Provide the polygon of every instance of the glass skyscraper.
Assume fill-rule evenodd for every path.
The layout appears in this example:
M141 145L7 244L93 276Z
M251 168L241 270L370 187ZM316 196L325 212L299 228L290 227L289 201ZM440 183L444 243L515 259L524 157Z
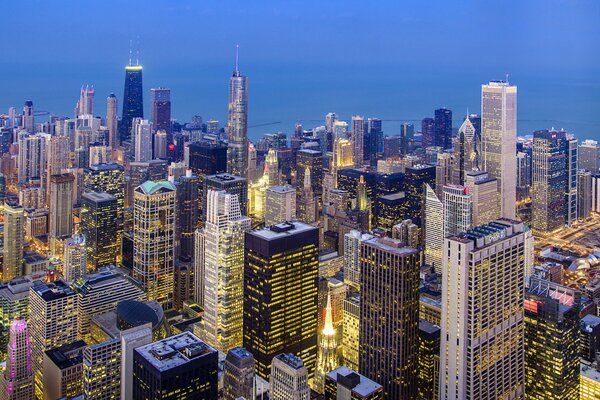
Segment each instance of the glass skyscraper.
M134 118L143 118L143 96L142 73L142 66L137 63L133 66L130 59L130 64L126 68L123 102L122 116L120 126L120 134L121 142L131 140L131 132L132 122Z

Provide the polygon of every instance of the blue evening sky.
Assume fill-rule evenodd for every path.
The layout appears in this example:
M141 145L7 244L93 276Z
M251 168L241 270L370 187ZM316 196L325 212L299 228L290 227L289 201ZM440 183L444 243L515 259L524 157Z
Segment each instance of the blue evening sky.
M353 113L383 118L385 133L395 134L401 120L419 120L443 105L455 112L455 126L466 111L480 112L480 83L510 74L510 80L519 86L519 135L547 127L566 128L581 138L600 138L600 2L596 0L564 0L392 1L386 0L356 1L298 1L240 0L218 1L176 0L116 1L4 0L2 10L2 57L0 63L0 113L15 105L21 110L24 100L33 100L35 108L59 115L71 115L81 84L93 84L96 89L96 113L104 116L106 96L113 91L121 101L130 38L140 37L147 116L150 88L161 85L172 88L173 117L184 123L194 114L226 121L228 79L233 67L236 43L241 45L241 71L249 76L250 125L281 122L251 130L252 137L274 131L292 132L294 121L301 120L306 127L316 126L330 110L348 120Z

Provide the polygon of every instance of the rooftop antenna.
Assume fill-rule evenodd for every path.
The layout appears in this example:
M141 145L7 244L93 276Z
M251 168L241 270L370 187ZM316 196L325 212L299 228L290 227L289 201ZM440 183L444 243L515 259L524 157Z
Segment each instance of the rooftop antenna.
M139 35L137 38L137 42L136 59L136 65L140 66L139 65L139 58L140 44Z
M132 39L130 39L129 54L129 63L128 65L132 66Z
M510 74L506 73L506 83L509 84L509 75Z
M239 74L239 45L240 44L236 45L236 61L235 68L236 74Z

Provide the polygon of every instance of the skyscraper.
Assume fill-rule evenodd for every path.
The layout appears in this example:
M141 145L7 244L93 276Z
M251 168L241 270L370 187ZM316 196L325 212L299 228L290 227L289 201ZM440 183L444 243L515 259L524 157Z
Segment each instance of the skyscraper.
M271 371L271 362L274 356L283 352L302 356L310 376L314 375L317 346L317 287L318 265L318 229L300 222L287 222L247 233L245 241L244 294L244 347L254 355L256 362L257 374L267 380ZM290 290L289 282L295 282L294 289Z
M578 204L577 208L578 220L584 220L590 217L592 208L592 176L591 172L584 170L579 170L577 177L577 198Z
M19 151L17 163L18 171L18 183L24 183L30 179L36 177L40 178L43 176L45 155L45 140L39 135L29 134L23 131L19 131L17 140L19 147Z
M293 354L279 354L273 358L272 367L270 377L270 398L273 400L310 400L310 388L308 384L308 373L307 369L304 365L303 360Z
M522 222L502 219L486 225L475 227L466 232L445 239L443 257L440 381L439 382L440 399L472 399L495 398L523 399L525 390L524 365L524 322L523 315L525 227Z
M473 125L467 116L458 131L457 135L453 141L453 150L454 160L452 172L452 183L460 185L465 185L465 175L470 172L479 168L480 144Z
M517 108L517 87L504 81L492 81L487 84L482 85L482 103L481 107L482 113L482 168L497 179L498 189L500 194L501 216L505 218L515 219L516 187L516 142Z
M360 292L361 271L360 262L360 247L362 242L373 238L371 234L363 233L358 230L351 230L350 232L344 235L344 282L357 292Z
M567 184L565 192L565 221L566 225L571 226L577 221L577 207L578 203L577 198L577 186L578 156L578 146L577 139L572 137L567 137L566 140L566 151L567 149L566 160Z
M241 397L248 399L255 399L254 391L255 379L255 362L252 354L242 347L238 347L228 351L224 365L224 380L223 384L224 396L224 400L235 400Z
M423 119L421 123L422 147L425 148L435 145L434 130L435 122L433 118L427 118Z
M367 155L369 156L370 166L376 166L378 160L383 152L383 136L382 123L381 119L377 118L368 118L367 130L368 130L368 149Z
M359 168L362 166L364 157L364 140L365 134L364 127L365 129L364 117L360 116L352 116L351 135L351 139L353 146L353 163L355 168Z
M134 118L133 123L133 128L135 148L135 162L145 161L149 161L153 159L152 132L152 126L148 120L144 120L140 118Z
M297 199L297 218L302 222L309 224L315 223L317 216L317 208L316 199L312 187L312 181L310 168L306 167L304 173L303 187Z
M118 212L118 200L113 196L105 192L90 192L82 194L80 214L80 231L85 237L85 242L87 257L87 265L90 270L95 270L100 267L117 264L116 263L120 247L118 231L117 210Z
M95 91L93 85L91 88L87 84L84 88L83 84L80 91L80 96L79 100L77 104L77 116L88 115L94 115L94 99Z
M237 194L241 209L243 214L247 213L248 207L248 188L247 179L239 176L236 176L225 173L218 173L220 174L206 176L204 180L202 200L203 219L204 221L207 215L203 210L206 210L207 194L209 189L220 191L218 190L223 190L230 194Z
M22 126L28 133L33 134L35 133L35 125L34 120L35 116L34 115L33 102L29 100L25 102L23 110L22 119Z
M149 300L158 300L165 310L171 308L173 299L174 283L175 214L176 208L176 187L172 182L164 181L155 182L147 181L134 190L134 254L133 277L141 283L143 290L147 292Z
M120 124L120 138L121 142L131 140L131 130L134 118L143 118L143 95L142 72L142 67L139 63L139 58L134 66L132 63L131 54L130 55L129 63L125 69L125 79L123 101L122 116Z
M187 170L186 175L179 178L179 183L177 187L177 226L176 237L179 244L179 254L183 256L194 256L194 233L197 227L199 215L198 210L199 186L199 178L192 174L192 170Z
M53 175L50 178L49 220L49 234L51 242L51 246L52 252L56 251L57 247L52 241L61 240L71 236L73 232L73 185L76 177L69 173L63 173L65 174Z
M151 120L154 131L164 130L169 136L171 133L171 92L169 88L160 87L151 89Z
M526 389L527 399L542 400L579 400L579 324L580 294L571 288L533 277L525 294L525 353Z
M116 96L112 92L107 99L107 105L106 124L109 131L109 141L108 143L111 148L116 149L120 144L120 140L118 128L118 101Z
M579 145L578 154L578 168L587 170L595 174L598 172L599 166L599 151L598 142L593 140L585 140Z
M23 207L15 202L7 201L4 205L4 227L3 238L4 240L2 276L2 281L7 281L23 275L23 252L24 230L24 224L25 220Z
M34 398L34 377L32 369L30 345L30 339L28 331L27 322L25 318L18 317L11 323L10 328L5 371L0 377L0 397L7 400L30 400Z
M445 108L435 109L434 116L435 116L434 123L434 146L438 146L444 149L448 149L452 147L452 111Z
M121 344L120 339L112 339L86 347L83 352L83 399L109 400L114 400L120 398L120 388Z
M360 373L372 379L377 379L383 387L387 397L397 399L410 399L417 397L417 379L419 339L418 335L419 311L419 289L420 253L417 249L406 247L398 240L386 238L374 238L362 242L360 253L361 282L360 317L360 352L359 357Z
M325 381L325 400L337 400L341 399L362 400L380 400L384 399L384 391L382 386L360 374L345 366L342 366L327 374Z
M296 220L296 190L289 186L272 186L266 190L265 226L269 226L287 221Z
M455 235L458 233L466 231L472 224L473 199L467 188L463 186L455 185L445 185L443 189L444 199L444 237Z
M225 352L233 348L241 346L243 341L243 305L242 300L244 296L244 234L251 229L250 219L242 214L239 203L238 196L221 191L215 191L209 190L207 194L207 218L203 232L204 251L197 262L204 265L199 267L204 273L204 295L203 339L209 344L219 350Z
M237 46L236 53L236 64L229 85L228 130L227 173L248 178L247 174L248 170L248 143L247 130L248 108L248 78L240 73L238 64L239 58L239 46Z
M85 236L80 234L76 234L65 240L63 254L63 277L68 283L72 283L84 275L86 271L86 249Z
M496 179L491 177L484 171L470 171L465 176L465 181L464 185L472 197L473 210L472 211L472 225L477 226L489 223L494 221L500 217L500 209L498 196Z

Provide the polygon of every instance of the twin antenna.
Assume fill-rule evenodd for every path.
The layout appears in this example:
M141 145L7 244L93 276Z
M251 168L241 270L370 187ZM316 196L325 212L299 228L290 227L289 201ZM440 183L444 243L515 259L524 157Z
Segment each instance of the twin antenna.
M139 35L137 38L136 61L136 65L140 66L139 65L139 58L140 44ZM130 38L129 55L129 64L130 66L134 65L132 63L132 41Z

